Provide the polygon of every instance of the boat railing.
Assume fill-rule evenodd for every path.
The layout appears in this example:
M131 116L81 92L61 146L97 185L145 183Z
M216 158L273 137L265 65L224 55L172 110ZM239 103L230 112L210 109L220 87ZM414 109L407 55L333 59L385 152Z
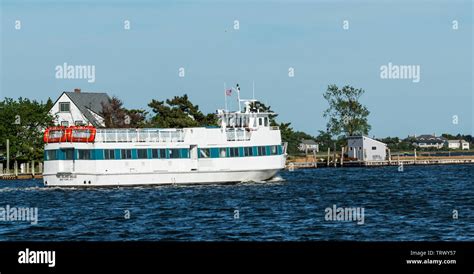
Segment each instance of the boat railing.
M181 129L97 129L95 140L95 142L109 143L122 142L184 142L184 131Z
M243 128L235 128L231 129L227 129L226 132L227 137L227 141L250 141L251 137L251 131L248 130Z

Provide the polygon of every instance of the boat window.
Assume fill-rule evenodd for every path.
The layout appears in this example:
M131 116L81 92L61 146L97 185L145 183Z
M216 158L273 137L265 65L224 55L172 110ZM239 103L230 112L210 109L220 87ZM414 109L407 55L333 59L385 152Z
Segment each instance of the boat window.
M271 155L277 155L277 146L271 146Z
M69 127L67 126L69 126L69 122L67 121L61 121L61 126Z
M373 145L372 150L376 150L376 147L374 146Z
M62 153L64 154L64 160L73 160L74 156L74 150L72 149L62 149Z
M113 149L105 149L104 152L104 159L115 159L115 150Z
M253 156L253 148L251 147L244 147L244 155L247 156Z
M179 149L169 149L169 158L180 158L179 151Z
M229 150L229 157L238 157L239 155L239 149L235 147L231 148Z
M78 150L78 159L81 160L90 160L91 158L91 151L87 149L80 149L82 150Z
M226 157L226 149L225 148L220 148L219 151L220 158L221 157L223 158Z
M264 120L264 126L268 126L268 117L265 117Z
M263 125L262 124L262 118L258 118L259 122L259 126Z
M202 158L209 158L210 156L210 149L208 148L202 148L200 149L200 153L199 157Z
M260 146L257 148L258 152L258 156L264 156L266 155L265 151L265 147L264 146Z
M147 149L137 149L137 158L140 159L147 159L148 157Z
M57 160L57 157L56 150L45 150L46 161L47 160Z
M166 155L166 149L159 149L159 152L160 158L166 159L167 158Z
M130 159L132 158L131 153L131 149L122 149L121 152L121 159Z

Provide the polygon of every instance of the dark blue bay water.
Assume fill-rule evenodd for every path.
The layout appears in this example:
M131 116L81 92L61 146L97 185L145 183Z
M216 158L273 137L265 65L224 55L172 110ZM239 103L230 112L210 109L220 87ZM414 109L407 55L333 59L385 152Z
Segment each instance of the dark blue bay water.
M233 185L173 186L108 189L69 189L43 188L41 180L19 181L0 181L0 207L38 207L39 221L35 226L27 222L0 221L0 241L51 240L182 240L226 241L239 240L285 241L322 240L390 241L422 240L433 241L474 241L474 165L453 165L448 166L405 166L404 172L398 172L397 167L324 169L302 170L280 173L282 180L262 183L244 183ZM325 221L325 208L335 205L342 207L364 207L365 221L362 226L355 222ZM453 209L458 210L459 218L453 220ZM125 210L130 210L130 219L124 218ZM235 210L239 210L239 218L234 220Z

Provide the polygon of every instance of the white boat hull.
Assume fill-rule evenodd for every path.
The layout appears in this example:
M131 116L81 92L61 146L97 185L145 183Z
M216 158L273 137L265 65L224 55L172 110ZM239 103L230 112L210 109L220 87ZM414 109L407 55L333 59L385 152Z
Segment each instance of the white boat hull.
M272 169L270 170L229 171L197 172L161 173L156 173L142 174L138 173L132 174L109 174L105 175L85 174L69 174L65 173L61 174L44 176L45 186L52 187L95 187L99 186L104 187L129 186L148 185L192 184L210 184L229 183L253 181L259 182L268 180L274 177L280 169Z

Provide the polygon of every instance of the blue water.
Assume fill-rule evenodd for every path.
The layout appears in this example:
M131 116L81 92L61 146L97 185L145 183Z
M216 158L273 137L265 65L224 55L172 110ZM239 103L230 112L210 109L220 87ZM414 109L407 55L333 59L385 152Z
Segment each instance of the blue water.
M354 240L359 241L405 241L409 240L446 241L474 241L474 165L452 165L448 166L405 166L403 172L398 172L398 167L318 169L280 172L280 180L262 183L243 183L232 185L176 186L142 187L138 188L72 189L44 188L40 180L18 181L0 181L0 207L38 207L38 224L33 225L28 222L0 221L0 240L46 240L50 241L61 240L130 240L231 241L235 240L252 241ZM364 224L348 221L325 221L325 209L334 205L338 207L364 207ZM458 211L458 219L453 219L453 209ZM125 218L126 209L130 212L130 219ZM240 211L237 219L235 210Z

